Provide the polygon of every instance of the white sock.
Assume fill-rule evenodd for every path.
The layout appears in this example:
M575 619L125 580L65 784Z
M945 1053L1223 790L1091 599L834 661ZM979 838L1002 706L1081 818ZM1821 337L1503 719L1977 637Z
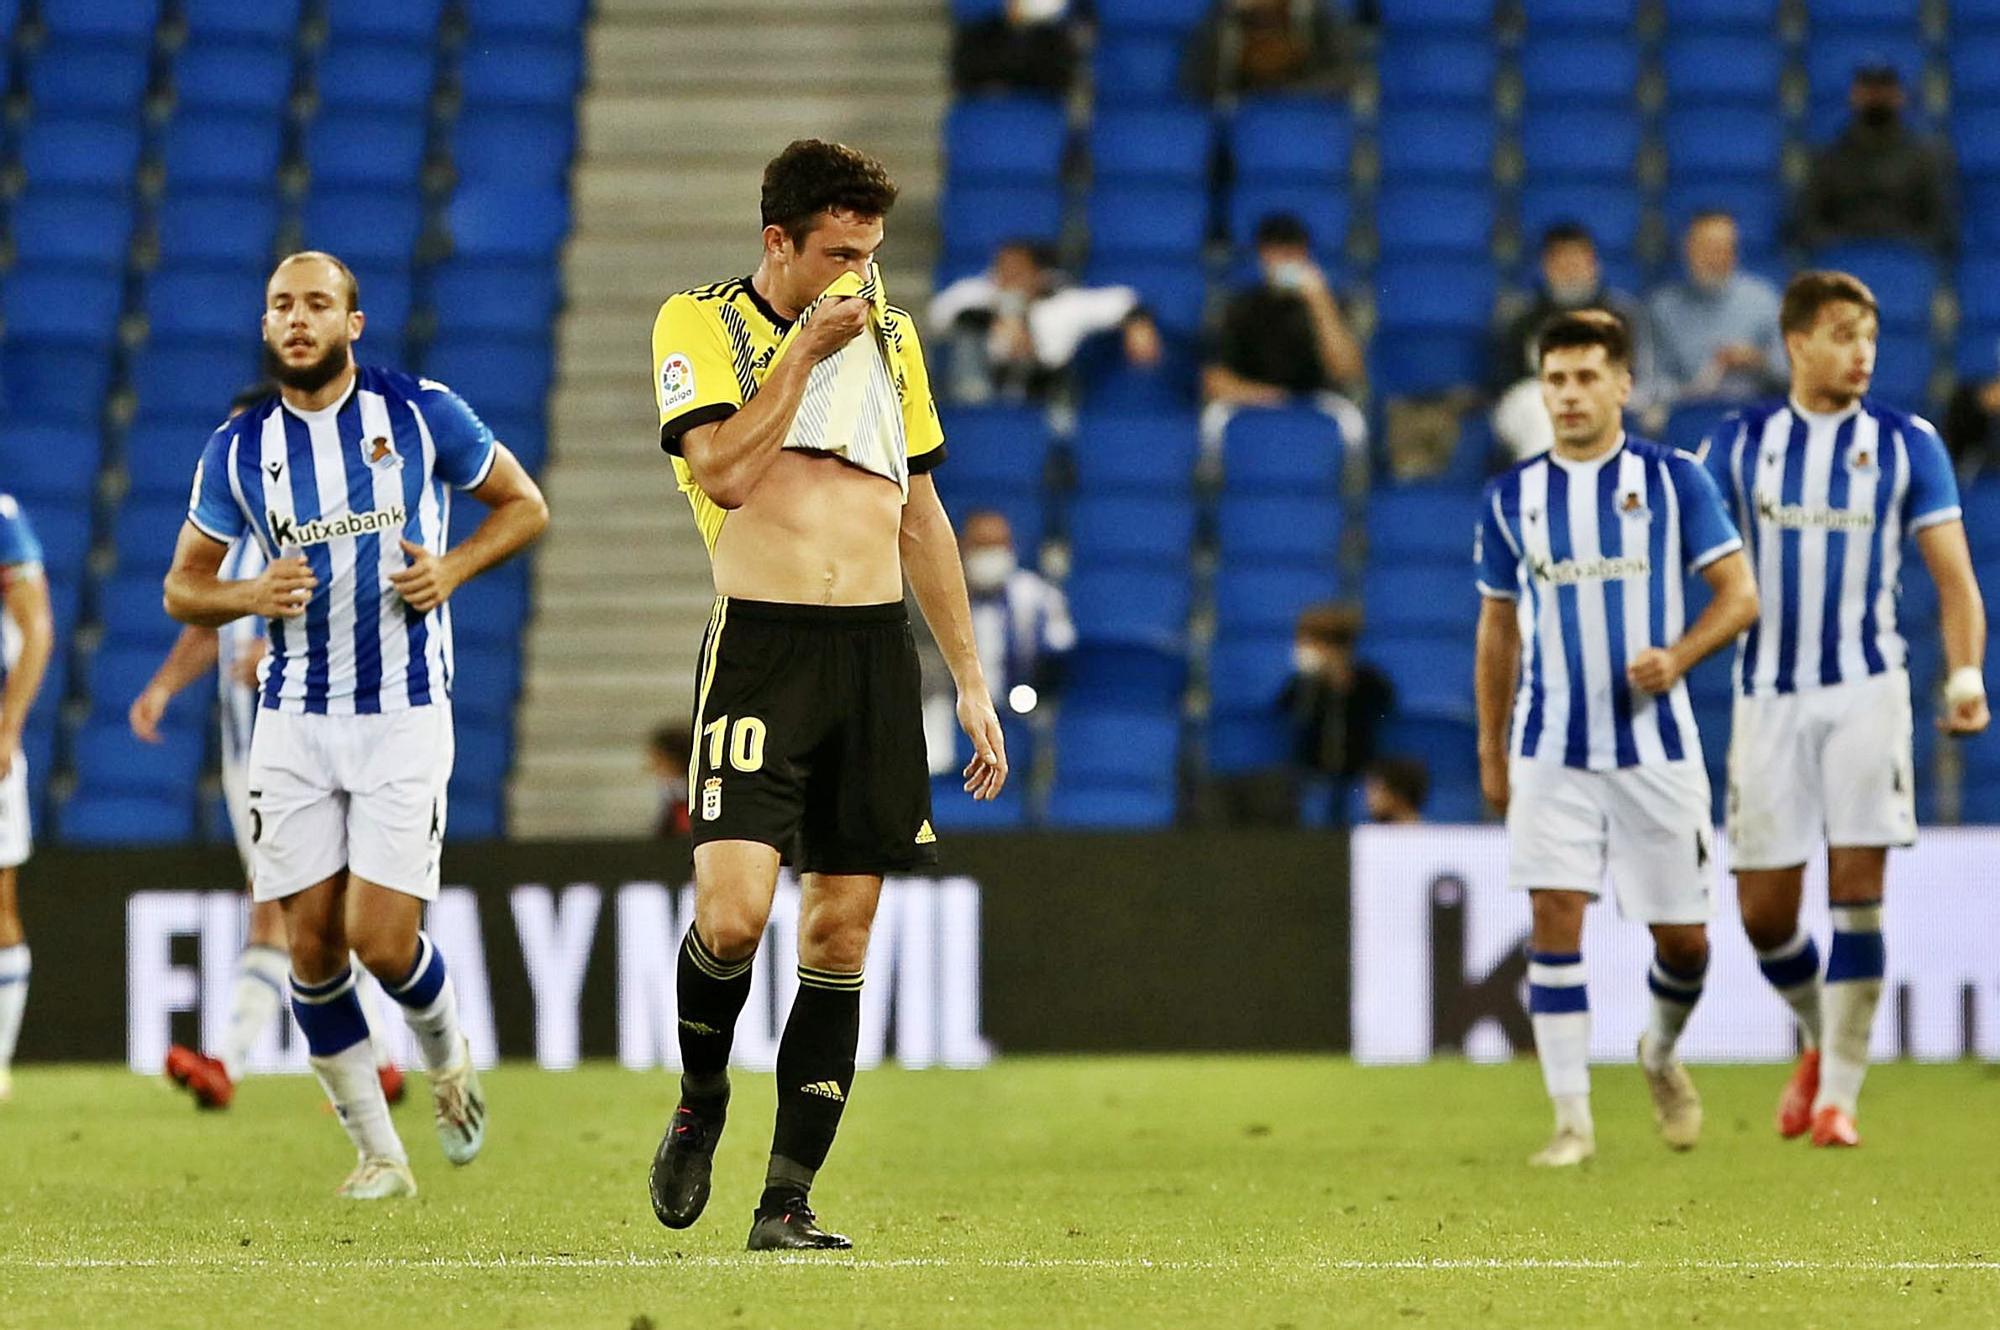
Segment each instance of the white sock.
M1538 1056L1548 1094L1555 1103L1558 1127L1593 1134L1589 1103L1589 1049L1590 1029L1584 964L1579 954L1530 953L1529 969L1530 1012Z
M1646 1069L1656 1073L1665 1069L1673 1060L1678 1041L1702 992L1706 969L1705 959L1700 970L1685 974L1668 969L1656 954L1649 971L1648 984L1651 995L1649 1020L1640 1051Z
M416 1039L427 1070L433 1074L450 1069L458 1064L463 1051L463 1038L459 1024L454 985L447 976L434 1001L424 1008L404 1008L405 1020Z
M374 1052L375 1063L378 1069L390 1066L394 1060L389 1038L382 1025L376 1002L364 995L361 1005L368 1032L368 1040ZM360 972L358 958L355 958L356 973Z
M1854 1115L1868 1066L1872 1028L1884 987L1884 952L1881 927L1881 906L1877 904L1832 907L1834 934L1822 1000L1825 1017L1825 1037L1815 1111L1832 1105Z
M10 1068L16 1048L28 994L31 965L30 949L25 942L0 949L0 1071Z
M1760 970L1794 1013L1807 1048L1817 1048L1821 1042L1822 1020L1822 988L1820 955L1812 935L1801 926L1790 940L1773 949L1757 951Z
M313 1056L309 1061L353 1144L363 1157L384 1157L407 1164L407 1155L393 1124L368 1041L362 1040L331 1056Z
M231 1083L242 1081L248 1052L274 1019L289 994L289 957L283 948L266 945L250 945L240 954L232 997L231 1018L220 1060Z

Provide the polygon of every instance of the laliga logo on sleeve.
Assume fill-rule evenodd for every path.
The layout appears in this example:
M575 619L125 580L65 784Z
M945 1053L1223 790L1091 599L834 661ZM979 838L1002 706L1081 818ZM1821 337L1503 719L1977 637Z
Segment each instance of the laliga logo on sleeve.
M695 395L695 373L691 362L685 354L675 353L666 356L661 365L659 386L661 409L665 411L692 400Z

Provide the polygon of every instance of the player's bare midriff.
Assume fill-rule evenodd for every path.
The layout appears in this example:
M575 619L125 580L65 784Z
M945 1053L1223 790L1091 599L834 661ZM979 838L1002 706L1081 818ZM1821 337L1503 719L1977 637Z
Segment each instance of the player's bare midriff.
M749 600L820 605L864 605L901 601L903 586L899 541L902 499L898 484L829 456L791 451L780 453L744 505L728 514L713 551L713 574L718 595Z

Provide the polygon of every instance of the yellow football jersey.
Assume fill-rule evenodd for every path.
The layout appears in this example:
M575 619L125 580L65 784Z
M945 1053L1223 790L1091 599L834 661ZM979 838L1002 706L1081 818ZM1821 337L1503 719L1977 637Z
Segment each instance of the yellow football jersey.
M654 380L660 415L662 448L671 455L680 489L687 495L703 538L712 552L727 513L700 489L681 453L681 437L696 427L725 419L743 406L769 376L793 322L779 317L745 277L675 294L662 305L652 333ZM926 473L944 459L943 434L912 315L888 304L881 309L881 336L899 401L910 475Z

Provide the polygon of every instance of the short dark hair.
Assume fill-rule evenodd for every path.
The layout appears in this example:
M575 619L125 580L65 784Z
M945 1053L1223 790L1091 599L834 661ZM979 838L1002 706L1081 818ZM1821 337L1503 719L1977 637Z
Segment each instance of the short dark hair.
M1608 363L1630 366L1631 361L1631 338L1624 321L1614 313L1601 309L1580 309L1556 315L1543 324L1536 337L1537 363L1552 350L1596 346L1603 347Z
M1879 314L1878 304L1870 288L1858 278L1850 274L1834 270L1806 270L1795 275L1787 285L1782 299L1779 322L1782 333L1807 332L1814 326L1820 312L1826 305L1842 302L1855 303L1871 314Z
M1362 607L1355 601L1317 603L1302 611L1295 626L1295 635L1326 646L1349 647L1360 637L1365 622Z
M762 225L783 227L795 245L804 243L819 213L830 210L848 211L869 218L886 216L897 199L898 189L879 161L847 145L812 139L792 141L764 170L761 193Z
M1539 253L1545 255L1561 244L1581 243L1595 249L1595 240L1589 229L1580 222L1566 219L1552 223L1542 232Z
M317 261L328 263L340 274L346 285L349 311L355 311L361 308L358 290L358 280L349 266L337 256L325 251L305 250L292 253L281 260L272 270L273 277L277 270L296 262Z
M1705 222L1719 220L1728 222L1733 226L1737 225L1735 215L1726 208L1715 206L1700 208L1689 217L1685 229L1690 231L1695 227Z
M1426 763L1421 758L1410 756L1391 755L1378 758L1369 766L1367 774L1380 782L1394 795L1416 810L1421 811L1428 798L1430 779Z
M1254 234L1254 245L1258 248L1274 245L1310 247L1311 237L1309 229L1299 217L1289 212L1276 212L1264 215L1258 222Z

